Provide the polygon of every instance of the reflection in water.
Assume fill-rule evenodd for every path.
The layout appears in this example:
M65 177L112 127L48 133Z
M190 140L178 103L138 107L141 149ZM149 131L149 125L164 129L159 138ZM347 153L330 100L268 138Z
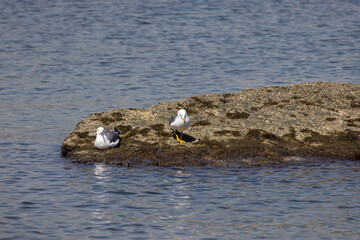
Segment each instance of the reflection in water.
M95 167L93 171L95 175L96 183L95 183L97 187L92 191L94 192L96 196L99 201L97 207L92 213L92 215L95 219L100 220L104 223L112 223L111 219L108 217L109 213L105 210L108 209L101 204L105 205L108 200L104 191L107 187L106 182L109 178L108 174L109 174L108 168L110 167L102 163L95 163Z
M169 228L172 233L182 233L187 228L189 219L195 212L191 204L191 196L190 192L193 190L189 186L188 178L193 175L183 172L182 170L178 170L174 176L171 185L172 189L169 196L169 202L172 209L169 213L171 214L166 217L162 217L162 219L167 220L171 223Z
M107 168L109 167L102 163L95 163L94 173L96 178L96 179L100 180L96 183L101 184L103 184L103 182L102 180L108 179L107 172Z
M133 1L122 5L115 1L53 1L35 0L31 1L0 1L0 191L0 239L84 239L98 238L105 239L203 239L212 237L216 239L293 239L324 239L359 238L360 162L339 161L331 164L302 164L281 168L245 168L240 170L188 169L181 171L171 168L131 169L112 167L101 164L77 165L60 158L59 150L64 139L83 117L115 108L145 107L165 101L172 101L201 94L237 92L243 89L318 81L359 83L360 1L303 1L241 1Z
M174 187L172 191L173 195L171 197L170 195L170 200L174 202L174 210L178 211L181 214L176 216L179 217L185 217L189 215L190 214L183 214L184 212L182 211L189 209L190 209L190 204L189 200L190 198L189 193L191 189L187 186L187 177L191 177L191 174L182 173L184 172L180 170L176 173L174 180Z

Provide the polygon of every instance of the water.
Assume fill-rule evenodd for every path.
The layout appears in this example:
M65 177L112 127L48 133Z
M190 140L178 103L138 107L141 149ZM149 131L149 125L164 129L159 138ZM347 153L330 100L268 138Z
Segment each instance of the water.
M286 85L304 82L323 81L360 83L360 1L354 1L176 1L56 1L37 0L33 1L0 1L0 237L6 239L86 239L90 238L163 239L248 239L359 238L360 208L359 162L333 160L325 162L318 159L310 159L305 163L297 163L281 168L180 169L164 168L130 169L100 165L78 165L60 156L60 147L63 140L81 119L94 112L100 112L116 108L147 107L162 101L168 101L211 92L226 93L272 85Z
M59 164L52 164L44 169L25 170L17 165L2 180L2 186L7 185L12 187L8 188L3 187L0 227L2 237L12 236L16 238L50 238L61 239L106 238L111 239L117 237L132 239L250 239L266 238L303 239L359 237L358 227L360 214L359 191L359 177L360 165L352 162L320 163L296 164L283 168L191 169L163 169L159 168L139 169L116 168L100 164L90 165L78 165L64 164L65 169Z

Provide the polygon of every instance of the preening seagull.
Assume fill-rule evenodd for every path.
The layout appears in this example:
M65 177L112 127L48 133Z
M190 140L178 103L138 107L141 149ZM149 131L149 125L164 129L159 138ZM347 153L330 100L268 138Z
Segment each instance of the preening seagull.
M171 129L173 129L173 130L178 142L182 143L186 142L182 140L182 132L190 127L191 123L191 121L187 114L185 109L180 109L177 114L170 118L169 124ZM176 132L176 130L180 131L181 133L180 140Z
M119 134L121 134L115 126L114 131L105 131L103 127L99 127L97 130L97 135L94 143L94 147L98 149L106 149L117 146L120 140Z

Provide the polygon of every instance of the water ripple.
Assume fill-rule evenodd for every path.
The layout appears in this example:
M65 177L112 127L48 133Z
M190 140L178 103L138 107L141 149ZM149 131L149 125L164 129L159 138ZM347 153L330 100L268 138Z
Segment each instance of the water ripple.
M114 1L0 1L0 193L0 239L81 239L93 238L112 239L116 238L139 239L220 239L255 238L278 239L357 238L360 234L358 227L360 213L359 198L359 162L333 160L325 163L312 159L305 163L294 164L284 168L178 169L167 168L126 169L97 164L78 165L60 157L59 149L63 140L80 120L92 113L105 111L114 108L147 107L163 101L173 101L198 94L232 92L272 85L286 85L304 82L325 81L359 83L360 79L360 6L359 1L209 1L127 1L120 4Z

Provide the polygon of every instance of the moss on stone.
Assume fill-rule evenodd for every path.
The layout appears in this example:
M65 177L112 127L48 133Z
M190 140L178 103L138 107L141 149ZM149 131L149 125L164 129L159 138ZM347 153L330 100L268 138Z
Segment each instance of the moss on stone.
M135 136L137 132L137 130L131 126L129 125L117 125L116 127L120 132L122 137L127 138L133 136Z
M245 136L248 138L250 138L262 141L266 139L268 140L279 141L281 138L272 133L265 131L261 129L250 129L246 134Z
M211 122L207 120L199 120L201 121L197 121L192 124L192 126L206 126L211 125Z
M214 131L214 134L219 136L223 136L229 134L230 134L236 137L241 137L241 135L240 131L230 130L221 130L217 131Z
M156 124L150 125L150 128L156 131L163 131L164 129L164 124L158 123L160 124Z
M268 99L263 105L263 107L268 107L278 105L279 103L271 99Z
M101 123L105 125L105 126L110 124L116 121L114 118L106 117L101 117L98 119L102 122Z
M207 146L205 147L215 148L220 146L221 145L219 141L215 140L207 139L209 138L205 138L200 140L196 143L196 145Z
M252 89L233 94L209 94L157 105L146 109L118 109L96 114L92 114L77 124L75 130L64 140L61 149L63 155L80 163L91 162L99 162L127 167L151 165L177 167L202 166L238 166L242 164L257 166L281 166L289 161L287 157L299 156L334 157L342 159L360 159L360 119L359 84L331 83L306 83L285 87L270 87L263 89ZM122 141L119 147L101 151L94 149L93 144L96 129L101 123L105 127L116 126L121 132ZM175 137L168 126L169 112L174 112L181 108L186 109L190 118L193 122L192 126L182 134L186 143L178 143ZM126 124L122 121L126 118Z
M219 99L219 101L225 104L231 101L224 98L220 98L222 99Z
M151 128L143 128L139 130L138 129L138 133L144 136L147 136L151 130L149 129Z
M226 93L224 94L221 95L225 98L228 98L232 96L234 94L230 93Z
M312 102L305 100L300 100L299 103L309 106L314 106L317 105L313 102Z
M165 125L160 123L161 124L156 124L150 125L150 128L154 130L158 136L165 137L171 137L172 134L169 132L164 131L164 129Z
M214 101L211 101L199 98L200 97L191 97L190 99L194 100L197 105L200 105L201 108L219 108L219 106L214 104Z
M350 105L352 109L353 108L360 108L360 102L358 101L352 101Z
M226 113L226 117L229 119L246 119L251 115L245 112L241 112L235 111L233 112L228 112Z
M334 117L328 117L324 119L327 120L325 121L332 122L336 120L336 118Z
M286 138L295 139L296 137L296 131L294 127L289 127L289 133L283 135L285 136L282 136Z
M81 139L89 137L89 132L85 131L83 132L74 132L78 138L82 138Z
M114 120L119 121L125 120L124 119L124 114L120 112L114 112L110 115L112 116Z

